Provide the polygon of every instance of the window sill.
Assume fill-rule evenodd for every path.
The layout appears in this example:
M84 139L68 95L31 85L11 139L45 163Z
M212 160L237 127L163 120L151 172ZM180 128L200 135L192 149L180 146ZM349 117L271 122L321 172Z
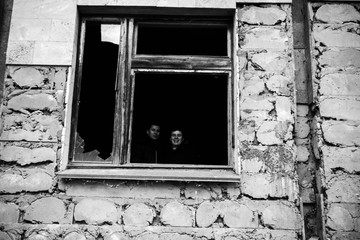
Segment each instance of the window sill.
M186 181L209 182L239 182L241 177L231 169L160 169L139 169L119 168L114 169L67 169L62 171L58 173L58 178L79 179L102 179L137 180L171 181Z

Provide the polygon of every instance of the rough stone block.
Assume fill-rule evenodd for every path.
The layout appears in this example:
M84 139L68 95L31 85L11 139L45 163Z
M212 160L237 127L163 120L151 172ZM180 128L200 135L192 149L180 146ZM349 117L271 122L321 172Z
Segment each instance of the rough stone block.
M241 141L246 141L250 142L254 141L255 137L255 122L253 121L242 120L239 125L238 133L240 142Z
M279 95L290 96L290 85L291 83L289 78L285 76L281 75L273 75L266 81L266 85L269 90L278 94Z
M264 8L252 6L253 7L244 8L239 11L239 17L240 21L245 22L250 24L267 25L274 25L280 22L283 22L286 18L286 12L278 8L274 7L270 7Z
M334 206L331 206L327 214L327 222L326 222L328 227L334 230L341 231L353 231L355 227L355 223L354 220L348 210L338 205Z
M71 232L67 234L64 238L64 240L86 240L86 236L85 238L84 234L79 233L75 232Z
M256 111L260 110L271 111L274 107L273 101L274 103L276 99L271 96L266 96L250 95L252 96L244 97L241 99L240 108L242 110L254 110Z
M259 67L268 72L278 73L279 74L285 71L286 68L288 68L288 59L282 53L276 52L265 52L267 53L262 53L254 54L252 57L251 61Z
M48 191L51 189L53 183L52 181L52 177L47 174L43 172L36 172L31 174L25 178L17 174L9 174L7 173L0 175L0 192L5 193L15 193L25 191L31 192Z
M349 173L353 173L360 172L360 149L358 148L351 147L347 148L342 148L326 146L322 146L321 150L323 154L323 160L324 164L325 174L330 175L332 169L338 169L340 168Z
M7 162L16 162L21 165L27 165L33 163L45 162L48 161L55 162L56 158L56 153L53 149L44 147L33 149L26 148L14 146L6 146L8 147L4 147L0 154L0 159Z
M360 13L356 10L354 6L346 4L323 4L317 11L315 15L316 19L326 23L337 23L352 22L356 22L360 21Z
M290 178L285 176L279 176L272 174L242 174L242 193L253 198L260 199L266 199L270 197L280 198L287 197L291 200L296 199L298 192L298 187L296 182Z
M324 139L328 142L336 145L353 146L360 146L360 126L349 123L337 121L324 121L322 125L322 129L324 134Z
M67 73L68 69L66 68L56 68L54 72L54 76L50 79L53 83L55 86L55 90L63 90L65 89L65 85L67 78Z
M294 154L295 150L290 147L286 146L268 146L270 147L265 147L250 149L248 149L241 151L241 164L243 172L254 173L258 173L262 172L273 173L293 174L294 170L294 166L295 158Z
M326 29L319 29L315 28L314 35L315 41L320 42L326 46L330 47L355 48L359 48L360 46L360 37L359 35L355 33L338 30L332 30L328 28Z
M6 232L0 231L0 239L3 240L12 240L15 238L13 237L7 233Z
M42 198L34 202L25 210L24 219L25 220L35 223L37 222L46 223L62 223L60 222L64 219L66 212L66 210L64 202L57 198L53 197L45 197L47 198Z
M4 116L4 128L0 138L3 140L7 140L14 141L18 140L35 141L44 141L57 142L57 137L58 131L62 130L62 127L56 115L44 115L37 113L29 115L12 114Z
M166 225L182 227L189 227L193 226L194 219L194 215L193 210L192 210L188 207L176 201L174 201L165 205L161 211L160 218L161 218L161 222Z
M117 209L114 203L108 200L102 199L95 199L87 198L80 201L75 207L74 217L75 221L84 221L88 224L92 224L99 225L106 223L113 224L117 222L118 216Z
M143 203L135 203L126 209L123 215L123 220L125 225L136 226L148 226L152 223L155 216L156 215L154 210Z
M291 138L292 134L291 135L292 129L292 125L288 122L268 121L264 121L260 126L257 131L257 140L261 143L265 145L280 145L284 143L284 141L285 141Z
M42 85L44 80L44 76L35 68L31 67L21 67L13 73L12 78L16 84L20 86L21 87L37 87Z
M280 174L282 173L288 175L292 175L295 171L294 167L295 165L295 150L290 147L286 145L282 146L271 146L266 149L263 153L263 160L266 167L266 172L271 173L276 173Z
M320 66L326 67L341 68L351 68L349 67L359 68L360 66L360 50L355 49L351 49L347 49L331 50L323 52L321 56L319 57L318 61Z
M218 207L221 211L222 217L223 215L223 220L225 225L231 228L254 228L258 227L258 220L257 216L255 216L254 212L249 208L246 205L240 204L234 201L225 201L223 202L219 202Z
M337 203L335 202L350 203L360 203L360 199L357 193L360 193L360 177L356 175L352 176L348 175L344 175L344 176L335 177L330 180L327 185L328 185L328 190L326 191L328 198L327 197L328 202Z
M353 120L355 121L360 120L360 97L358 98L346 97L348 98L342 97L321 97L320 100L320 114L324 117L328 117L335 118L341 120L343 119L348 120Z
M292 114L293 104L292 100L288 97L277 96L276 99L275 110L276 108L277 120L280 121L285 121L294 122L294 118Z
M310 106L306 105L297 104L296 107L296 116L301 117L307 117L309 113L309 107Z
M12 203L6 203L0 202L0 222L3 223L17 223L19 218L19 213L20 213L19 209L17 205ZM1 236L0 239L2 239Z
M196 212L196 223L198 227L202 227L204 228L209 227L216 221L220 214L220 211L216 204L216 202L204 201L206 202L201 203L198 208Z
M301 220L300 215L298 211L295 207L289 206L279 202L277 202L265 208L262 213L262 217L264 225L267 226L271 227L273 229L300 229L301 225Z
M244 88L242 91L242 96L259 95L263 92L265 91L265 86L263 80L257 76L253 76L255 77L251 77L248 81L247 79L244 84Z
M270 116L269 111L261 110L253 110L243 109L245 110L240 110L240 115L242 120L253 121L257 122L261 122L267 120L274 119L272 118L274 117Z
M310 154L308 147L304 145L299 145L301 146L297 146L297 150L296 159L298 162L304 162L308 161Z
M331 239L334 240L345 240L343 239L350 240L356 240L360 239L360 232L346 232L338 231L334 233L333 234Z
M325 95L347 96L349 96L360 95L360 86L359 75L351 74L329 74L320 79L320 94Z
M52 111L56 110L58 106L56 100L52 95L43 93L36 94L32 95L31 92L23 94L16 96L15 96L8 101L8 108L16 111L23 110L33 110L31 111L40 110L47 110Z
M273 49L282 50L287 48L288 38L285 32L284 32L279 29L270 28L266 28L262 27L263 28L254 28L249 30L244 33L245 37L243 41L241 43L241 48L244 49Z
M296 120L295 128L296 138L307 138L309 136L310 132L310 127L308 123L308 118L302 117L298 117Z

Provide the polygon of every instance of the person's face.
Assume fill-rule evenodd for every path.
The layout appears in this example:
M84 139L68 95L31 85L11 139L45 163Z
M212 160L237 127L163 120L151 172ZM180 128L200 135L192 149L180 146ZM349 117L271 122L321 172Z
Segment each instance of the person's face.
M181 145L181 144L183 141L183 135L181 131L177 130L172 132L171 133L170 140L173 146L177 146Z
M159 138L160 132L160 126L156 125L151 125L151 127L147 130L147 134L151 139L156 140Z

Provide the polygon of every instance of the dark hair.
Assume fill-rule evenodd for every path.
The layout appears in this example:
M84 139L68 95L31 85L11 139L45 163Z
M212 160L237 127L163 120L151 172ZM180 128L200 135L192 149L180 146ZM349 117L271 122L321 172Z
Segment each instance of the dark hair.
M150 129L152 125L153 126L156 125L154 126L159 126L160 127L161 126L160 122L156 121L150 121L152 122L148 122L146 125L146 130Z
M180 131L184 137L184 129L180 126L174 126L170 128L169 131L170 134L175 131Z

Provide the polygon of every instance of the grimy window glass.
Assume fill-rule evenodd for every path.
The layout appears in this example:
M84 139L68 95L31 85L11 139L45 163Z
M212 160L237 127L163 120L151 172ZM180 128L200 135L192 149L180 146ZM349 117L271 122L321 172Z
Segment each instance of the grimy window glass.
M138 31L137 54L175 55L194 55L217 56L227 56L227 25L206 25L178 23L156 24L148 24L140 23L138 26Z

